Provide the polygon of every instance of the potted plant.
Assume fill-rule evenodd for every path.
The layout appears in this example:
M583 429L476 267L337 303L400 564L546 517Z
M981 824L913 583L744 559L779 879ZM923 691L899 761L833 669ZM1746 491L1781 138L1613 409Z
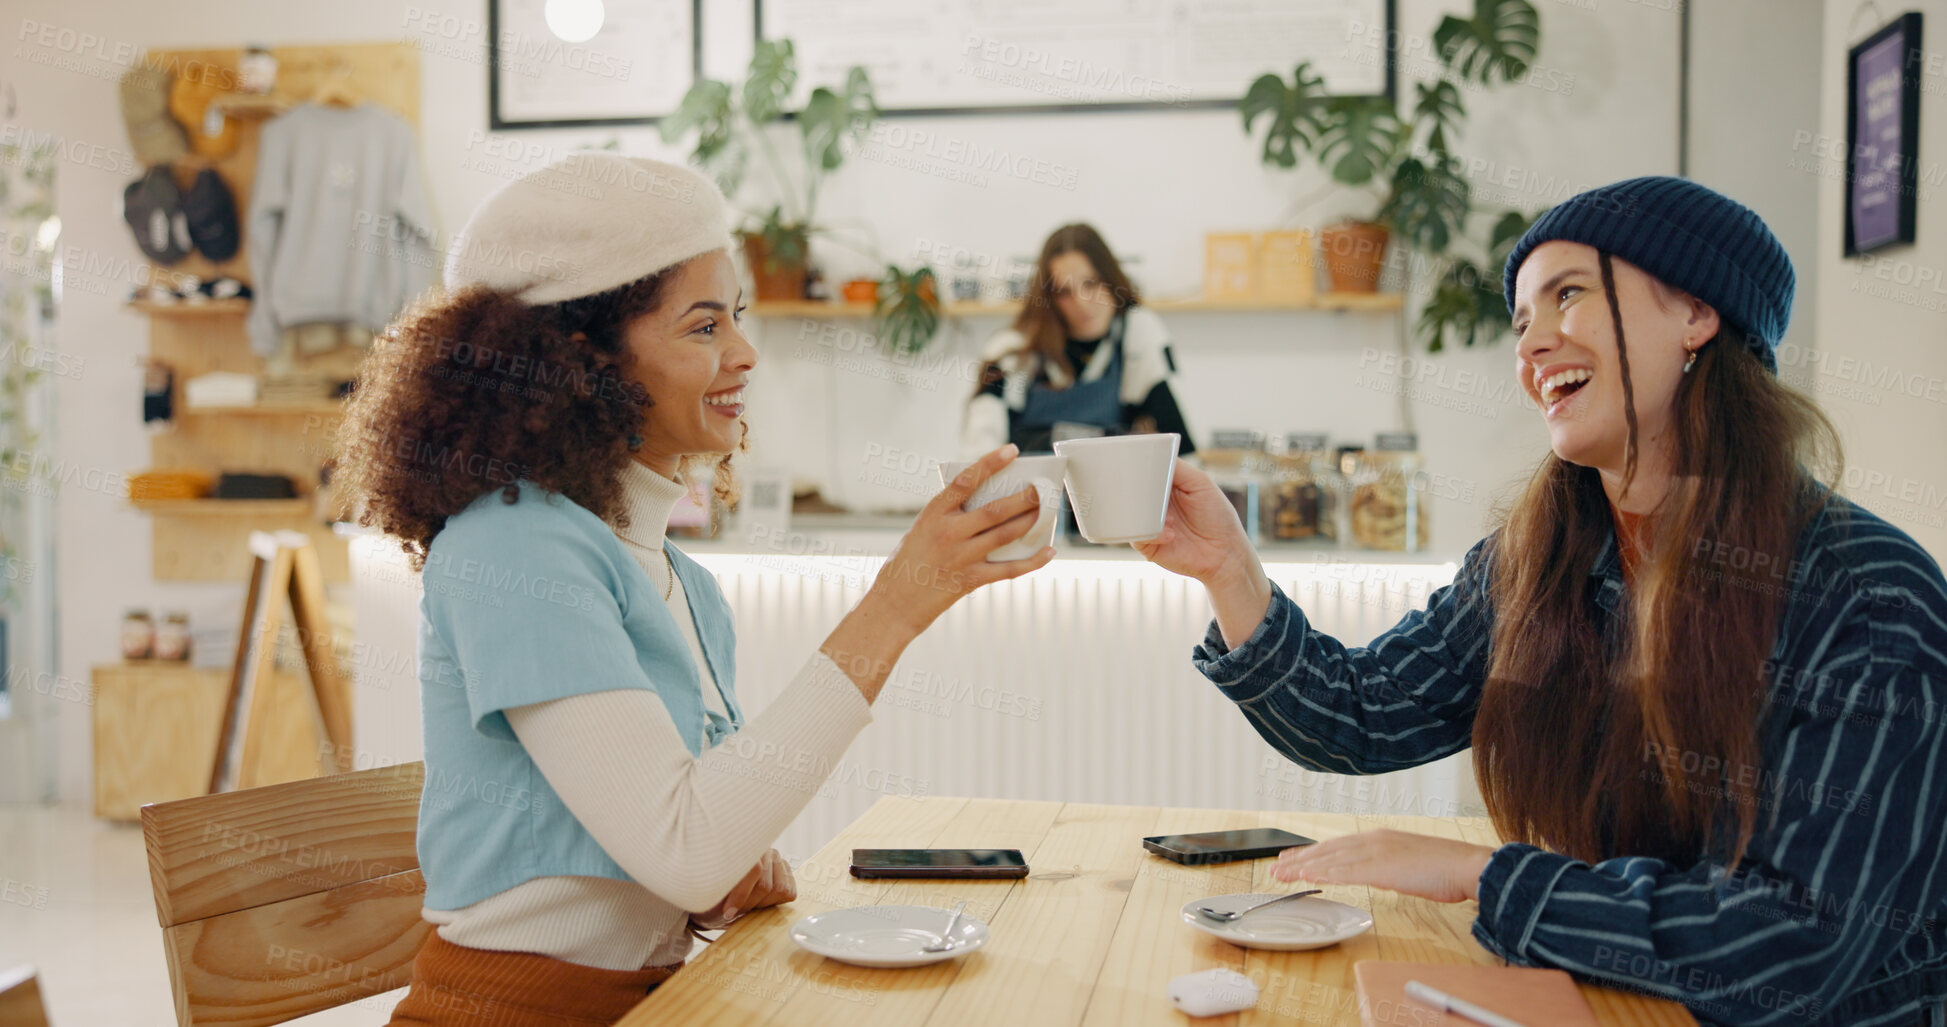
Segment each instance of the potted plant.
M692 161L712 174L727 197L736 198L754 158L766 167L776 198L767 209L744 211L750 223L740 232L759 300L797 299L803 296L810 237L814 230L820 180L844 163L847 141L858 142L878 115L869 77L862 66L851 67L841 88L815 87L802 110L791 113L784 108L799 80L791 40L759 40L744 81L738 86L712 79L699 80L687 92L674 113L660 123L661 137L669 143L696 132ZM802 160L799 167L789 166L776 143L771 127L790 117L797 123Z
M1392 238L1441 261L1444 269L1418 325L1431 350L1439 350L1450 330L1467 345L1496 337L1508 328L1496 277L1490 297L1479 296L1485 281L1480 264L1449 252L1478 212L1495 217L1485 245L1475 246L1489 267L1525 229L1530 219L1518 212L1478 211L1449 142L1458 136L1467 117L1458 83L1511 81L1525 74L1538 46L1538 15L1530 0L1475 0L1472 17L1444 16L1432 39L1443 70L1436 81L1415 83L1415 100L1409 116L1402 117L1393 100L1383 96L1328 96L1309 62L1298 64L1289 80L1267 72L1251 84L1239 106L1248 135L1262 116L1267 125L1261 157L1263 164L1289 169L1298 166L1300 147L1328 170L1334 183L1369 190L1374 202L1371 215L1327 227L1319 236L1334 291L1376 292L1387 246Z

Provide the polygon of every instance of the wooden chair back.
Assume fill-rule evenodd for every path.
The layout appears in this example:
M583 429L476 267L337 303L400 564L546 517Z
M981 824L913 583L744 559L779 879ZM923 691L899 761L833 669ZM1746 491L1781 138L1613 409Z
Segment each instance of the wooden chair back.
M40 992L36 973L32 966L22 966L7 970L0 970L0 1025L7 1027L50 1027Z
M178 1024L253 1027L278 1023L404 986L410 981L412 960L433 926L420 917L425 887L416 858L416 826L425 767L414 763L142 806L140 813Z

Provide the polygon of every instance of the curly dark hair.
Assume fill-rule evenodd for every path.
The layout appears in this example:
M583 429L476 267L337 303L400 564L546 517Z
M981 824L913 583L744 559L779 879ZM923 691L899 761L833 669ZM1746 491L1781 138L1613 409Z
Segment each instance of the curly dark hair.
M478 286L403 314L379 336L363 366L337 436L332 478L356 509L355 521L397 538L415 570L422 569L431 543L449 518L495 488L510 505L519 499L518 481L529 481L626 528L619 475L632 458L630 441L643 433L650 396L630 375L634 361L622 338L629 321L655 308L674 268L601 293L546 305L529 305L501 292ZM685 461L685 478L700 465L711 468L714 494L733 507L738 492L729 454Z

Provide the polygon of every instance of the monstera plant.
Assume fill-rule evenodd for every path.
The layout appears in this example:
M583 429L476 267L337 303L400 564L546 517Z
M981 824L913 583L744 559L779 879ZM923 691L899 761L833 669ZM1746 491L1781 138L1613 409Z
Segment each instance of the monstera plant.
M1430 351L1442 349L1449 334L1463 345L1494 340L1510 328L1499 292L1498 263L1530 222L1521 212L1478 210L1451 144L1462 132L1467 115L1460 87L1466 83L1490 86L1526 77L1539 44L1539 16L1530 0L1475 0L1472 17L1445 16L1432 36L1442 73L1431 81L1416 82L1410 112L1403 115L1391 96L1329 96L1309 62L1298 65L1289 79L1268 72L1252 83L1239 107L1247 134L1262 120L1266 123L1261 161L1287 170L1298 167L1302 150L1328 172L1334 182L1372 193L1372 215L1324 229L1320 239L1336 290L1376 290L1385 248L1392 239L1431 257L1443 268L1417 326ZM1468 238L1469 223L1482 213L1492 219L1484 244Z
M801 298L809 238L814 230L821 179L844 164L848 147L862 140L879 113L869 77L863 66L851 66L841 87L814 87L801 111L789 112L785 108L799 81L793 43L788 40L759 40L742 84L736 86L719 80L700 79L687 92L675 112L660 123L660 134L669 143L695 133L691 161L711 173L727 196L737 198L754 163L761 162L776 197L767 208L746 211L745 244L761 299ZM789 118L797 123L800 160L787 162L771 128Z

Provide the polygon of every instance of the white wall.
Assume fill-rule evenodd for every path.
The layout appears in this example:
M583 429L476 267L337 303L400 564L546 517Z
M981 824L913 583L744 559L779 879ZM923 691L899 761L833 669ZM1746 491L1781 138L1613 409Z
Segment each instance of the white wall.
M1819 289L1818 178L1793 167L1818 125L1821 97L1820 53L1825 14L1822 0L1721 0L1691 7L1688 177L1738 199L1758 213L1786 247L1798 279L1792 317L1784 342L1809 346L1817 322ZM1753 25L1764 25L1764 46L1749 46ZM1761 96L1763 103L1743 102Z
M1853 21L1859 5L1849 2L1826 2L1821 60L1822 89L1818 137L1793 152L1800 164L1789 173L1814 178L1818 184L1818 346L1782 354L1781 371L1813 389L1839 426L1846 446L1848 495L1914 535L1939 560L1947 551L1947 349L1947 287L1939 281L1947 266L1947 175L1941 170L1947 154L1947 70L1937 32L1947 21L1947 1L1913 0L1886 11L1918 10L1925 16L1928 59L1923 65L1918 160L1921 181L1917 207L1916 243L1853 259L1842 257L1846 50L1876 28L1868 19Z
M902 126L1077 167L1073 192L1004 178L979 186L862 160L838 174L821 206L828 219L867 226L890 255L907 257L920 238L1003 257L1034 252L1047 229L1073 218L1092 219L1121 253L1139 255L1141 280L1157 295L1195 292L1205 231L1320 223L1361 208L1338 200L1294 207L1321 179L1263 170L1233 111L901 119ZM20 96L19 123L76 144L58 174L64 245L108 272L70 278L61 317L64 345L85 358L84 373L60 380L60 460L118 474L144 465L149 451L137 409L146 324L119 307L139 258L118 215L126 148L115 85L134 49L404 39L451 42L416 29L399 4L368 0L313 4L117 0L80 6L39 0L9 3L6 72ZM1474 123L1458 148L1474 160L1475 187L1532 210L1590 184L1675 169L1677 17L1660 4L1542 2L1544 43L1534 84L1468 97ZM1400 344L1387 320L1361 315L1219 317L1174 317L1185 407L1194 428L1329 429L1356 439L1398 425L1397 403L1378 360ZM1411 410L1430 469L1448 476L1452 499L1435 506L1435 551L1455 554L1480 534L1489 497L1540 456L1544 436L1528 411L1509 399L1512 350L1505 344L1427 362ZM800 327L766 325L753 420L771 452L842 475L864 470L871 444L948 453L964 382L906 391L894 400L913 421L893 422L884 408L858 406L870 390L865 375L791 366ZM124 606L184 607L205 624L234 620L238 586L160 584L150 579L150 523L114 495L70 485L60 497L61 667L84 680L90 664L114 658L116 623ZM503 177L474 169L487 150L483 63L430 51L423 55L422 144L443 228L450 233ZM706 12L706 74L736 75L747 57L749 4L713 1ZM64 702L59 733L61 794L77 799L87 794L90 756L88 708ZM1424 54L1439 14L1471 3L1401 0L1409 76L1430 66ZM563 150L619 134L630 152L670 156L651 132L523 132ZM437 11L484 24L483 1L440 3ZM54 45L41 44L30 22L61 30ZM971 353L979 339L969 333L954 343Z

